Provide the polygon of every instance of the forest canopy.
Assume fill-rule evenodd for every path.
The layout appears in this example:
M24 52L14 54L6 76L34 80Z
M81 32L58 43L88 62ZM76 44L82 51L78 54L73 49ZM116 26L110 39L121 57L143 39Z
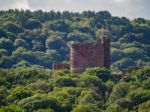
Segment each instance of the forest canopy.
M119 70L126 69L132 67L150 65L150 21L143 18L138 18L131 20L125 17L115 17L111 15L108 11L101 11L97 12L91 11L85 11L81 13L70 12L66 11L62 12L56 12L52 11L48 12L44 12L40 10L32 12L28 10L24 11L14 10L10 10L6 11L0 11L0 68L15 68L23 66L27 66L27 67L35 65L41 66L45 68L52 68L52 64L64 61L69 62L69 50L71 42L94 42L96 38L96 32L103 28L108 29L111 34L111 68L115 70Z
M44 12L40 10L32 12L28 10L9 10L7 11L0 11L0 112L149 112L150 110L150 21L143 18L138 18L131 20L125 17L114 17L107 11L101 11L97 12L91 11L85 11L81 13L70 12L66 11L62 12L56 12L52 11L48 12ZM111 69L101 68L100 67L88 68L83 73L77 74L73 74L66 70L59 71L52 70L52 64L64 61L69 62L70 43L74 42L78 43L85 42L93 42L96 40L96 36L100 36L104 35L111 39ZM112 73L117 71L134 67L140 67L127 74L120 79Z
M49 69L45 69L37 66L35 67L19 67L15 69L0 69L0 101L0 112L149 112L150 108L150 67L146 67L139 69L135 70L123 78L118 82L115 77L110 70L103 68L98 67L92 68L88 68L84 73L80 74L70 74L67 70L61 71L53 71Z

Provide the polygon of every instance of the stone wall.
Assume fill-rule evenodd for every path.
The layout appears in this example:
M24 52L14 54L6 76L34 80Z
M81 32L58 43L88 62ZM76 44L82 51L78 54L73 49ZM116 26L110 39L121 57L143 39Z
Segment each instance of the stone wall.
M54 64L53 66L53 70L61 70L66 69L70 70L70 64L62 63L57 63L59 64Z
M103 67L110 68L110 42L109 38L104 38L97 40L97 42L95 43L84 43L76 44L72 44L70 50L70 71L73 73L80 73L84 71L85 71L86 68L91 67L99 67L97 66Z

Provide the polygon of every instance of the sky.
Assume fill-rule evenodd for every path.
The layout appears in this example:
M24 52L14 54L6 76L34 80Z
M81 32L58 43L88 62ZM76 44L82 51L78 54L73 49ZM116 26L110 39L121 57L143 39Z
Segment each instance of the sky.
M31 11L42 9L40 10L48 11L52 10L57 11L65 11L67 10L75 12L80 12L88 10L95 11L101 11L106 10L110 12L113 16L120 16L120 17L124 16L129 18L132 19L140 17L148 19L150 19L150 0L0 0L0 10L17 9L28 9L33 10Z

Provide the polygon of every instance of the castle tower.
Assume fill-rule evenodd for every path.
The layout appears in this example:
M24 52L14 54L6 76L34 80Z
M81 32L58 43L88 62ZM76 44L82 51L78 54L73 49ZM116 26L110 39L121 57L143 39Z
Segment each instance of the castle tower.
M103 37L103 41L104 53L104 67L110 69L110 38L106 37Z
M70 69L71 73L79 73L84 72L86 68L91 67L103 67L110 68L110 39L108 38L104 38L105 37L101 38L98 38L96 43L84 43L76 44L72 44L70 50Z

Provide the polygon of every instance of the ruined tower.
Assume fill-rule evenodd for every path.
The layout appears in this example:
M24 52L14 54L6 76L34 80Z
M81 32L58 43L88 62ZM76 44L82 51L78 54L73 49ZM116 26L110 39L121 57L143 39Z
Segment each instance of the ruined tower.
M95 43L86 43L72 44L70 50L70 71L73 73L80 73L84 71L85 71L86 68L91 67L103 67L110 68L110 38L105 37L101 37L100 39L99 37Z

